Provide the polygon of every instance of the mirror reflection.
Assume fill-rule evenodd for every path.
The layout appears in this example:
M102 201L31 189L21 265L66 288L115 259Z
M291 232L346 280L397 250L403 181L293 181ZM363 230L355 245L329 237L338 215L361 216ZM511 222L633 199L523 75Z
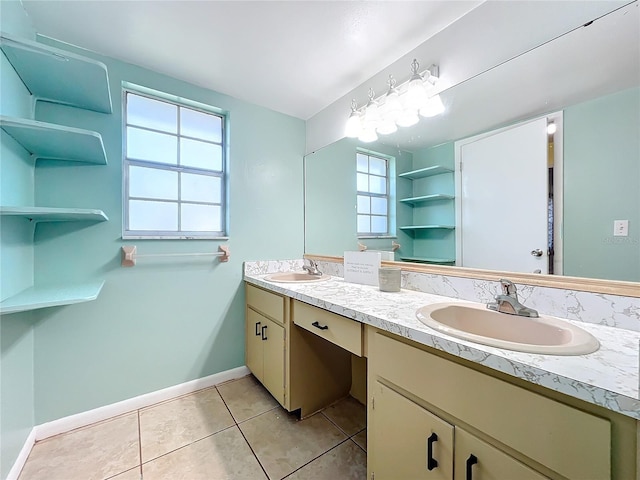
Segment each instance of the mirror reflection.
M383 259L535 273L549 273L604 279L640 281L640 25L637 2L440 93L447 111L439 117L421 119L420 123L368 144L345 138L305 157L305 253L342 256L344 251L364 248L384 251ZM527 170L527 157L538 158L537 170Z

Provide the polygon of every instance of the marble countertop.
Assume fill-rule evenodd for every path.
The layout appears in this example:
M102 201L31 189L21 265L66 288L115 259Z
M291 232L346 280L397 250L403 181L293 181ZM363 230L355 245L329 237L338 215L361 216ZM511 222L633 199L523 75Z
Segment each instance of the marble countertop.
M338 277L333 277L326 281L314 283L278 283L265 280L266 274L245 274L245 280L250 283L392 333L499 371L631 417L640 420L640 361L639 356L640 332L568 320L593 334L601 343L600 349L592 354L579 356L563 356L523 353L482 345L452 337L427 327L416 318L415 311L423 305L444 302L470 303L461 300L404 289L396 293L380 292L377 287L349 283Z

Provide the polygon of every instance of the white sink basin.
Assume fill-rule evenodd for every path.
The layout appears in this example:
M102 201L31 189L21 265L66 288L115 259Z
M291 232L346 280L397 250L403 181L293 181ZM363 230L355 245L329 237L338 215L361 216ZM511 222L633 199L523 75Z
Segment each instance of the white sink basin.
M328 280L331 278L329 275L324 274L320 276L310 274L306 272L283 272L269 275L264 278L268 281L284 283L311 283L320 282Z
M560 355L581 355L595 352L600 346L598 340L586 331L566 321L557 318L542 315L538 318L525 317L496 312L488 309L482 304L439 303L422 307L416 311L417 318L429 327L458 338L482 344L521 352Z

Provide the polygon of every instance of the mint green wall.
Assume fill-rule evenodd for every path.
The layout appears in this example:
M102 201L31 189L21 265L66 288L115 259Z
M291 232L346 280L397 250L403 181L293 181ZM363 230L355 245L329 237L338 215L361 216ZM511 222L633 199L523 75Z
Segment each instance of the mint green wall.
M564 112L564 246L564 275L635 281L640 281L640 88L635 88L567 108ZM613 237L613 220L629 220L629 237Z
M102 134L108 158L108 166L74 166L41 162L36 172L36 203L43 205L104 209L110 221L96 224L39 224L35 244L36 282L44 283L106 279L100 298L94 302L35 311L35 420L37 424L243 365L244 361L244 297L242 281L242 261L270 258L299 258L303 252L302 161L305 141L303 121L128 64L82 51L80 53L104 62L108 66L114 111L111 116L48 103L37 103L36 119L95 130ZM140 253L178 253L216 251L220 241L122 241L121 83L125 81L222 108L229 113L229 242L232 257L227 264L211 258L141 259L135 268L120 267L120 247L124 244L136 244ZM71 48L46 39L57 48Z
M347 250L357 250L359 240L371 249L391 247L391 239L374 240L376 239L358 240L356 229L356 150L363 145L355 139L344 138L305 157L305 253L340 256ZM404 171L411 167L411 154L378 143L366 145L369 151L395 157L395 171ZM410 215L405 206L399 205L396 211L396 225L406 224ZM403 249L411 250L411 240L404 232L398 231L396 241L401 244ZM407 197L410 193L405 184L396 183L396 198Z
M440 258L455 258L455 230L433 230L432 231L416 232L413 247L413 255L417 257ZM455 225L455 205L453 200L440 200L431 202L419 204L413 207L413 217L412 224L416 225L439 224ZM439 165L454 169L454 143L451 142L432 147L415 151L413 155L413 170ZM419 196L439 193L440 194L455 195L454 178L453 172L415 180L403 180L412 184L413 190L412 196Z
M0 478L6 478L34 425L34 332L31 312L0 316ZM0 224L0 300L9 297L29 286L33 280L33 247L25 243L25 238L33 238L33 229L24 219L2 218ZM34 201L32 163L29 154L2 130L0 134L0 205L32 205ZM31 117L31 97L4 55L0 52L0 115ZM0 8L0 28L5 32L29 38L35 35L20 3L16 1L2 1Z

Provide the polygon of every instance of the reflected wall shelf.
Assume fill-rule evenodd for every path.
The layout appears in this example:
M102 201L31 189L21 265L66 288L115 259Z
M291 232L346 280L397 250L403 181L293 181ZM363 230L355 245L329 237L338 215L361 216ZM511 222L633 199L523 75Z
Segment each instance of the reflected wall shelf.
M69 161L103 165L107 163L106 155L101 135L96 132L31 120L25 119L0 116L0 127L26 149L36 159L44 159Z
M451 195L441 194L432 194L430 195L420 196L416 197L401 199L399 200L400 202L413 205L432 201L445 200L450 200L455 198Z
M431 176L440 175L446 173L451 173L454 171L452 169L438 165L434 166L411 171L399 174L398 177L403 178L411 179L412 180Z
M446 229L451 230L455 229L455 226L449 225L418 225L414 226L404 226L399 228L402 230L412 231L419 230L427 230Z
M67 305L91 301L97 298L104 284L104 280L99 282L87 283L80 285L56 286L36 286L29 288L18 294L5 300L0 303L0 313L5 314L14 313L43 308L55 306Z
M0 207L0 216L18 216L23 217L35 222L64 222L87 221L100 222L109 220L103 210L91 209L65 208L41 207L15 207Z
M32 95L38 99L104 113L112 113L112 105L109 87L107 68L103 63L36 42L12 36L2 32L0 36L0 47L20 78Z
M455 259L438 258L420 257L401 257L401 260L409 262L414 262L434 264L455 264Z

